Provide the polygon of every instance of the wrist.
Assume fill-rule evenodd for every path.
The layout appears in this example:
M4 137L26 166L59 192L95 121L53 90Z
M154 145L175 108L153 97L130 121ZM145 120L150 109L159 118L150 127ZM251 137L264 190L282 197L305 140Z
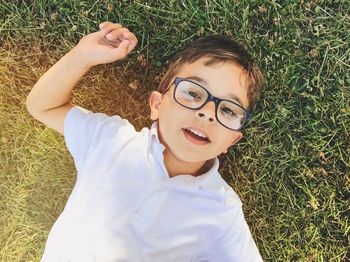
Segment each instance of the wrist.
M82 69L82 70L87 71L94 65L88 61L87 57L80 49L75 46L74 48L69 51L67 55L70 57L71 62Z

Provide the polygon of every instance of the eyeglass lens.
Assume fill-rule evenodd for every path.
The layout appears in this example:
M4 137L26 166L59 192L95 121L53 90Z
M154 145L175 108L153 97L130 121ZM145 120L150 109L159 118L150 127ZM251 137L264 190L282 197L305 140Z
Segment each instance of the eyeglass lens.
M176 89L175 96L176 101L187 108L196 109L200 108L206 101L208 97L207 91L200 86L190 81L183 80L178 83L178 85ZM245 120L245 114L244 110L235 104L231 102L223 100L219 103L216 114L217 116L217 120L223 125L231 129L240 129Z

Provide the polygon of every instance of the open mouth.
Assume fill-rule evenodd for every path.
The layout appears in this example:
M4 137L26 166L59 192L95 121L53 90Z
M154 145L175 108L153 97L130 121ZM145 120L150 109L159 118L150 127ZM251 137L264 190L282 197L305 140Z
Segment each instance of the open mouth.
M211 142L207 136L194 132L196 131L189 129L182 128L184 129L182 129L184 133L186 138L191 142L195 144L202 145L207 144Z

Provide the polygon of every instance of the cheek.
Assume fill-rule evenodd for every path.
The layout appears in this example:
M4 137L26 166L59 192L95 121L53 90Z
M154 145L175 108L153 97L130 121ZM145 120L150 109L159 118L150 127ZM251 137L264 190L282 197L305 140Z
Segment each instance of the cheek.
M183 122L186 118L186 115L188 118L188 114L184 108L174 102L170 101L165 101L161 108L160 107L159 113L160 119L165 123L167 123L172 126L177 125Z
M163 136L167 142L172 139L174 135L178 130L181 126L182 121L181 123L182 116L175 107L166 103L160 108L159 113L159 118L160 130Z
M230 132L229 132L224 131L217 135L218 139L217 144L220 149L225 150L232 145L233 141L235 140L235 136Z

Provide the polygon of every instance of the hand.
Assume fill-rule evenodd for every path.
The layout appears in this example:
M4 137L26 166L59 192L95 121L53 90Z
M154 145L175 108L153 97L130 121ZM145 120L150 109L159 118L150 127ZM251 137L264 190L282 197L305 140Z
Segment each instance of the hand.
M122 27L119 23L104 22L99 25L100 31L86 35L80 40L78 44L74 49L75 53L79 55L79 60L86 64L88 66L92 66L100 64L113 62L121 59L128 55L135 47L137 43L137 39L134 34L130 32L127 28Z

